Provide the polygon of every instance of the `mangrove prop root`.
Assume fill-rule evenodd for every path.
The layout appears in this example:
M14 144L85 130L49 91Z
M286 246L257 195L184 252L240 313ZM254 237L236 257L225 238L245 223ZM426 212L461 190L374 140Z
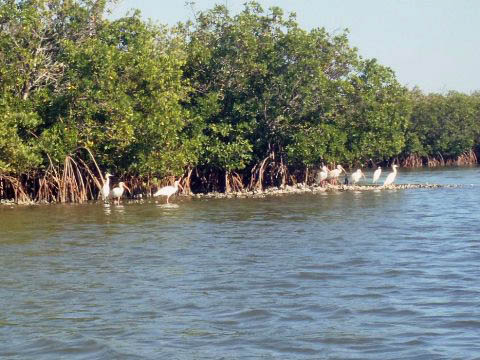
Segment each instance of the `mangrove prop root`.
M88 156L82 156L80 151L65 157L64 163L55 165L48 153L49 165L45 170L18 175L6 174L0 174L0 199L14 201L18 203L30 203L34 202L49 203L83 202L96 199L103 184L103 175L90 150L86 149ZM200 192L207 193L217 193L221 191L227 194L242 194L250 192L260 194L269 189L293 187L314 183L316 171L316 167L289 168L282 158L271 152L268 156L262 159L253 167L242 172L231 171L227 172L217 169L197 167L187 168L181 179L183 189L180 193L187 195ZM446 158L439 155L435 157L423 157L416 155L410 155L401 161L403 167L411 167L452 165L457 166L477 164L478 158L473 150L464 153L454 158ZM126 178L130 185L133 192L127 196L139 197L150 194L157 187L174 183L176 176L165 177L159 182L150 177L130 176ZM327 190L337 189L342 190L343 188L329 184ZM401 189L398 184L394 189ZM416 188L415 184L410 188Z
M478 165L478 159L474 151L470 150L456 157L446 158L439 153L437 156L427 156L423 157L418 155L411 154L400 162L402 167L414 168L426 166L429 167L457 166Z

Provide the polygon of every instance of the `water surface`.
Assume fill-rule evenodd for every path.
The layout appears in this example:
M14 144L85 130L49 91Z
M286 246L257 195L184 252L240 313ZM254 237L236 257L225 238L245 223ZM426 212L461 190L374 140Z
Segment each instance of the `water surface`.
M400 170L397 183L424 183L461 184L458 188L424 189L329 193L249 199L193 200L174 198L175 206L168 207L152 202L105 206L101 204L0 207L0 359L418 359L476 359L480 353L480 223L479 215L480 169L475 167L414 171Z

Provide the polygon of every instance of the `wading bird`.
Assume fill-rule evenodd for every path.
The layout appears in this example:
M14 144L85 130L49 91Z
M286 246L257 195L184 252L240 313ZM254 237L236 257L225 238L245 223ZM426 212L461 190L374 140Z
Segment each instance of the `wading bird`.
M114 175L111 175L111 174L107 172L105 175L105 179L104 184L102 188L101 194L102 194L103 201L106 201L108 198L110 194L110 180L109 178Z
M365 176L361 169L357 169L356 172L355 172L351 175L352 183L355 185L362 177L365 178Z
M322 170L317 174L316 183L322 186L324 185L326 180L328 176L329 171L327 167L326 165L322 166Z
M393 183L395 180L397 174L397 170L395 169L399 166L395 164L393 165L392 166L393 172L390 173L385 180L383 186L387 186L393 184Z
M179 183L180 183L180 180L176 180L173 186L165 186L157 190L153 195L155 197L162 196L166 196L166 203L169 204L169 198L178 191L179 186L182 187Z
M110 195L114 200L114 202L116 197L117 201L117 205L118 204L120 203L120 199L122 196L124 192L124 189L126 189L130 192L131 192L129 188L126 186L124 182L120 182L118 187L114 187L110 193Z
M372 182L374 184L379 180L382 170L380 166L378 166L376 170L374 172Z
M342 166L341 165L337 165L336 169L330 171L329 170L327 179L330 180L336 184L338 178L342 172L342 171L346 173L346 172Z

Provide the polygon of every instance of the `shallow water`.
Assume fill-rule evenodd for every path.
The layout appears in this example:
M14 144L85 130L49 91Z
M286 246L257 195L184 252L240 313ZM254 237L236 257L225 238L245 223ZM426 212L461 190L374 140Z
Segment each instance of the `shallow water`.
M151 202L106 206L102 204L0 207L0 359L403 359L475 359L480 355L480 225L479 217L480 168L472 168L411 171L400 169L397 183L434 183L463 185L455 188L322 193L253 199L192 200L174 198L175 205L166 207L159 203Z

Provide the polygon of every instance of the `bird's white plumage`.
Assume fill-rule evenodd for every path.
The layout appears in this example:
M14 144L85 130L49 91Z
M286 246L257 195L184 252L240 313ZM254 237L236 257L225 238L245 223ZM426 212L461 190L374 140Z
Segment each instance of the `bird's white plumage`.
M376 183L379 179L382 171L381 167L379 166L375 171L373 175L372 183Z
M104 201L109 197L110 193L110 177L112 176L111 174L107 172L105 176L105 180L104 184L102 188L102 197Z
M154 197L161 196L166 196L167 198L166 202L169 203L169 198L178 191L180 180L176 180L173 186L169 185L170 186L165 186L157 190L153 195Z
M124 189L126 189L129 191L131 190L126 186L124 182L120 182L118 187L115 187L111 190L110 195L114 200L117 199L117 203L119 204L121 198L124 192Z
M339 177L341 173L345 171L341 165L337 165L336 169L334 169L328 172L328 174L327 179L332 180L335 182L336 182L338 177Z
M399 166L394 164L395 165L392 165L393 172L390 173L385 180L383 186L387 186L393 184L393 183L395 180L397 174L397 170L395 169Z
M317 182L321 184L327 179L329 171L327 167L325 166L323 166L321 171L319 173L317 177Z
M352 183L355 184L363 177L365 177L361 169L358 169L351 175Z

